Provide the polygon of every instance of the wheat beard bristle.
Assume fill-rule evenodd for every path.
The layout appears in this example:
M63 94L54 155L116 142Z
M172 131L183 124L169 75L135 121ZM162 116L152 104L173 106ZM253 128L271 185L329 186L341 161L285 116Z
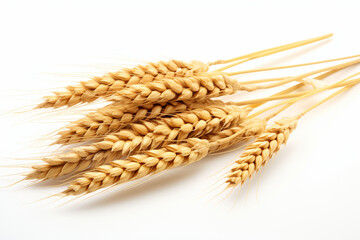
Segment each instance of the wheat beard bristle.
M246 86L224 74L204 73L189 77L183 77L165 78L159 81L155 81L141 84L135 84L128 87L107 98L109 101L113 101L119 104L133 104L138 105L174 101L181 101L196 100L221 96L233 94L240 90L252 91L257 89L253 86Z
M180 113L168 118L161 118L160 120L146 121L136 124L131 124L131 129L124 129L112 134L106 136L105 140L88 145L72 148L70 152L57 155L53 157L42 159L48 163L39 165L33 167L34 171L28 175L27 179L52 178L58 177L73 172L79 172L79 169L83 170L98 165L102 164L117 158L141 151L158 148L166 145L193 137L200 137L206 134L218 132L226 128L229 128L237 125L246 118L251 109L228 105L215 105Z
M288 139L290 133L296 128L297 124L297 118L282 118L280 121L276 121L274 125L266 129L255 141L255 142L246 147L239 160L236 161L234 166L231 170L227 177L226 184L227 182L229 187L234 187L238 185L241 185L263 166L269 161L273 155L279 151L282 144L285 144Z
M117 72L109 73L101 77L94 77L93 79L86 81L74 86L67 86L65 91L55 91L53 95L44 97L43 102L39 104L36 108L57 108L65 106L69 107L81 103L86 103L91 102L101 97L110 96L125 87L132 84L144 83L165 78L171 78L177 76L183 77L190 76L202 72L208 71L209 65L198 61L187 62L176 60L170 60L172 61L165 62L161 61L156 63L150 63L144 66L140 65L133 68L127 68Z
M129 156L124 160L115 160L106 165L101 166L92 171L84 173L82 177L78 178L72 182L66 190L62 192L65 195L77 195L85 193L89 193L99 189L141 178L146 176L155 174L165 170L173 168L178 166L192 163L201 159L207 155L209 147L209 141L195 138L186 139L186 143L176 144L171 144L159 149L149 150L141 154Z
M188 110L202 107L208 105L224 105L225 103L219 100L209 100L211 99L200 102L195 102L185 101L173 102L158 104L149 104L140 106L126 105L117 105L111 104L105 107L99 109L95 112L89 114L85 117L73 122L65 128L68 129L58 132L59 137L54 144L71 144L83 142L89 140L100 139L107 134L118 131L126 127L131 123L135 123L141 120L147 120L170 116L176 113L183 112Z

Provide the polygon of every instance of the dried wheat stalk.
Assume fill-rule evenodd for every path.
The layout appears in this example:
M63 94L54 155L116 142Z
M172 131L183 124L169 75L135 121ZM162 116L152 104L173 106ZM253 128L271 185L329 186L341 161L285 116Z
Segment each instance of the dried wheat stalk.
M220 149L224 149L245 139L250 136L256 136L263 128L258 126L265 125L260 119L254 119L247 125L239 126L228 133L226 129L218 134L208 134L209 140L205 139L189 138L186 143L165 145L164 148L148 150L141 154L132 155L123 160L115 160L85 173L80 177L74 180L62 194L66 196L71 195L77 195L85 193L89 193L99 189L123 183L158 173L165 170L197 161L208 155L208 153L214 152Z
M237 141L241 141L239 137L242 133L238 131L234 134L230 134L224 131L217 136L211 134L208 138L213 139L213 141L189 138L186 143L167 145L160 149L144 151L144 153L130 156L124 160L118 160L112 161L105 165L100 166L93 170L85 173L79 178L75 179L66 190L60 194L64 196L86 194L102 188L123 183L160 172L180 165L191 163L197 161L206 156L210 152L225 148ZM286 143L290 133L295 129L299 118L309 111L343 91L350 87L345 87L297 116L292 118L283 118L268 128L259 136L255 142L249 145L236 163L228 177L227 181L230 187L244 183L245 180L251 177L254 172L259 170L261 166L265 165L274 154L279 151L281 145ZM254 126L263 125L260 120L254 120ZM254 129L251 125L248 129Z
M188 137L196 137L204 135L210 132L203 131L190 136L188 131L185 135L178 129L189 124L185 124L181 118L173 122L171 120L177 118L169 118L170 121L161 124L161 120L150 122L143 122L143 125L139 124L132 124L133 129L129 130L125 129L121 131L121 135L116 134L112 134L104 141L87 146L73 148L71 152L43 160L49 163L34 167L35 171L27 176L28 179L38 179L38 177L46 176L46 178L50 178L60 176L75 171L83 170L89 167L95 167L101 165L106 162L116 159L132 152L134 147L135 151L154 148L163 146L165 140L179 140ZM291 101L295 102L302 98L309 96L330 88L346 80L345 79L337 83L325 87L321 89L317 89ZM217 132L222 129L218 126L230 127L230 124L218 125L218 120L211 126L215 127L212 131ZM235 106L228 105L224 106L216 106L216 108L229 109L228 114L235 111L230 109ZM223 112L211 113L225 120ZM358 83L360 79L355 79L347 82L354 84ZM167 126L179 127L171 134L172 131ZM155 129L158 126L159 134L157 136ZM239 119L244 119L248 112L244 111L245 115ZM160 135L160 141L153 140ZM206 116L204 112L196 114ZM192 119L189 115L185 114L186 118ZM201 122L198 118L195 122L198 124ZM153 123L155 122L159 123L156 127ZM213 147L216 151L221 148ZM141 137L136 134L143 134ZM115 150L114 152L108 150L110 149ZM241 131L238 136L241 137ZM148 134L149 130L153 131ZM269 116L275 116L273 114Z
M83 146L72 148L69 152L42 159L47 163L34 166L34 171L27 175L27 179L34 179L45 178L45 179L57 177L73 172L77 172L86 168L97 166L129 154L145 150L159 148L165 145L192 137L200 137L207 134L221 131L222 129L232 127L237 125L244 120L250 111L250 109L229 105L214 105L212 106L207 106L202 109L195 109L185 112L177 114L172 117L149 121L141 121L141 123L131 124L131 129L123 129L118 132L107 135L103 141L98 142Z
M61 193L66 196L71 195L77 195L92 192L101 188L137 179L149 175L155 174L162 171L182 165L192 163L199 160L207 155L209 147L209 141L195 138L188 138L185 143L168 145L160 149L149 150L142 154L130 156L124 160L116 160L107 165L100 166L93 171L84 173L83 176L72 182L66 190Z
M185 77L186 76L191 76L200 72L207 72L209 65L198 61L187 62L176 60L172 60L167 62L162 61L155 63L149 63L147 66L139 65L133 68L126 68L120 71L109 73L101 77L94 77L93 79L86 81L74 86L67 86L66 90L55 92L53 96L45 96L43 102L38 105L37 108L57 108L65 106L72 106L84 102L84 103L91 102L100 97L109 96L129 85L140 83L144 83L165 78L171 78L177 76Z
M294 67L339 60L335 59L297 65L228 73L222 71L238 64L257 58L327 38L332 35L326 35L320 37L257 52L228 60L220 60L207 64L198 61L186 62L173 60L168 62L151 63L145 66L137 66L131 69L126 69L87 81L75 86L68 86L65 91L55 92L55 95L46 97L37 108L55 108L89 102L102 98L114 102L109 105L85 116L65 127L56 143L61 144L80 143L89 140L93 142L44 159L45 164L34 165L32 171L24 179L46 180L72 173L83 172L62 194L66 196L90 193L101 188L112 186L158 173L165 170L197 161L211 153L218 152L237 143L247 141L251 138L257 137L256 141L247 147L227 177L227 184L231 187L242 184L272 157L288 139L289 135L296 127L298 119L318 104L294 118L284 118L266 128L267 121L279 112L275 112L262 120L254 117L278 105L263 109L248 117L249 112L266 101L290 97L285 108L303 98L333 87L349 86L359 82L358 78L355 82L342 80L335 85L318 88L313 91L289 94L304 84L294 86L271 97L253 100L252 105L243 108L238 106L208 99L235 93L240 90L249 91L279 86L292 81L302 81L307 77L325 72L319 78L338 70L358 63L360 59L305 73L297 76L278 79L255 80L242 83L231 78L231 76L244 73ZM208 72L209 65L231 63L212 72ZM252 85L271 81L279 81L266 85ZM245 103L238 101L237 105ZM350 56L343 59L359 56Z
M55 143L56 144L70 144L84 142L84 141L97 139L113 132L116 132L132 123L138 122L142 120L147 120L170 116L177 113L201 107L205 105L214 105L219 104L223 105L226 104L219 100L205 100L207 101L197 102L184 101L154 104L150 104L138 106L130 105L117 105L111 104L86 115L85 117L73 122L67 126L65 130L58 132L59 137Z
M157 81L164 78L183 77L193 76L199 73L208 72L209 66L218 64L233 63L216 70L220 72L231 67L247 61L266 56L290 49L305 45L331 37L333 34L327 34L322 36L310 39L300 41L256 52L227 60L218 60L208 64L198 61L185 62L177 60L173 60L166 62L162 61L155 63L150 63L144 66L140 65L133 68L126 68L117 72L109 73L101 77L97 77L74 86L67 86L66 90L54 92L54 95L45 97L42 103L38 104L37 108L57 108L65 106L72 106L81 103L86 103L91 102L100 97L105 97L110 96L127 86L135 84Z
M257 85L246 83L242 83L229 76L237 73L230 73L212 72L200 73L194 76L188 77L184 77L164 78L159 81L155 81L139 84L135 84L121 90L111 96L107 99L116 103L117 104L132 104L137 105L175 101L182 101L199 100L233 94L239 91L252 91L276 87L286 84L293 81L304 81L304 78L317 74L337 69L341 69L356 64L360 62L360 58L351 61L320 69L295 76L287 77L275 83ZM278 96L273 98L273 100L286 97L290 96ZM264 82L270 79L257 81L258 82Z
M227 177L226 183L231 187L242 184L256 172L260 169L260 167L265 165L274 154L279 151L281 145L286 143L288 139L289 135L296 127L298 118L283 118L277 122L272 126L266 129L255 141L255 142L246 147L239 160L235 161L235 166L232 168L230 173Z
M360 74L360 71L336 83L320 88L316 89L301 96L272 106L269 108L264 109L248 117L250 118L256 116L272 108L285 104L278 112L281 112L293 104L300 100L336 86L346 86L339 90L312 106L295 117L289 118L283 118L275 122L275 124L266 129L256 140L256 141L248 146L240 157L240 159L235 162L235 166L231 170L226 181L229 187L233 187L242 184L256 172L260 169L261 166L265 165L274 154L279 151L281 145L286 143L290 133L296 128L298 120L307 113L337 95L349 89L360 82L360 79L356 79L348 80ZM271 117L275 115L272 113Z
M197 100L233 94L236 92L241 90L246 91L252 91L263 88L261 85L256 86L252 85L244 85L228 76L226 74L214 73L205 73L190 77L183 77L165 78L160 81L155 81L142 84L134 84L125 89L121 90L108 98L108 100L123 104L130 104L139 105L153 103L157 103L173 101L182 101Z

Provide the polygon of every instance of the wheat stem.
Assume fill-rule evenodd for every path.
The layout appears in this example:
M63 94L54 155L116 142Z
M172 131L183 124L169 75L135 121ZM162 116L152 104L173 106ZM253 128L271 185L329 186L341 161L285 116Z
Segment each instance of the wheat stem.
M319 64L336 61L348 59L358 57L360 57L360 55L351 55L353 56L342 57L340 58L330 59L319 61L306 63L291 65L274 67L266 68L255 69L239 71L236 72L226 73L230 76L238 75L248 73L260 72L265 71L277 70L282 69L299 67L312 65Z
M272 109L287 103L292 104L300 100L313 95L329 89L341 87L351 85L360 82L360 78L355 79L348 81L347 80L352 78L360 74L360 72L357 73L352 75L338 82L331 85L320 88L313 90L307 91L304 93L300 93L290 94L288 95L298 96L298 97L291 99L285 101L268 107L257 112L248 117L250 118L255 117L259 115ZM279 96L278 100L279 99L283 96Z
M274 95L268 97L255 99L242 101L231 103L234 105L241 106L246 105L250 105L250 107L257 106L258 103L263 103L276 100L291 98L299 97L304 96L304 94L312 93L312 92L324 88L317 88L319 89L305 91L294 93ZM360 79L354 79L345 83L343 82L339 82L325 87L326 89L330 89L342 87L348 84L350 84L354 82L356 82ZM297 85L292 87L292 89L297 89L301 85ZM292 102L292 99L288 100Z
M298 83L298 84L288 88L284 90L272 95L273 96L277 96L287 94L292 92L304 86L306 84L302 83ZM341 70L342 69L336 69L324 73L320 75L313 79L318 80L322 80L327 77ZM249 106L250 108L254 108L258 107L267 102L268 101L259 101L261 102L250 104ZM234 103L232 104L236 105L238 104Z
M262 86L267 88L280 86L284 84L298 80L303 79L312 75L326 71L329 71L337 69L341 69L346 67L351 66L360 62L360 58L354 60L340 64L327 67L312 71L302 74L292 77L288 77L290 78L277 82L279 83L270 84L267 86Z
M318 41L331 37L334 34L327 34L322 36L310 39L300 41L280 46L272 48L259 51L241 56L226 60L219 60L215 62L218 64L222 64L234 62L235 63L230 64L225 66L214 71L223 71L232 67L251 60L273 54L287 50L305 45ZM240 60L239 62L235 62L236 60L237 61Z
M358 78L358 81L354 81L351 83L347 82L346 86L320 101L295 117L291 118L284 118L278 121L272 126L266 129L264 133L259 136L255 142L246 147L239 160L236 161L234 166L231 170L227 177L226 184L227 182L229 187L234 187L238 185L242 185L246 180L251 178L254 173L256 172L270 160L273 155L279 151L282 144L285 144L291 132L296 128L298 120L307 113L320 105L352 87L356 84L360 82ZM295 98L294 101L283 107L283 109L286 108L296 102ZM346 79L348 79L360 73L357 73ZM347 81L344 78L341 82ZM301 96L298 100L303 98Z
M348 90L354 86L355 85L359 83L359 81L350 84L346 86L327 97L317 103L304 111L298 116L299 118L303 116L310 111L314 109L320 105L331 99L336 96Z
M254 84L267 82L271 82L283 80L287 79L291 76L289 76L285 77L272 78L264 79L260 79L252 80L242 81L239 83L244 84Z

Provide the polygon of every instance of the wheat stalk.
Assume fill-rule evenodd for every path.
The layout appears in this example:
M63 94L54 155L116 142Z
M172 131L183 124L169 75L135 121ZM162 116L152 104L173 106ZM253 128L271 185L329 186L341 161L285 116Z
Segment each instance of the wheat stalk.
M242 184L256 172L260 169L261 166L265 165L274 154L279 151L281 145L285 144L288 139L290 133L296 128L297 124L297 118L283 118L277 122L272 126L266 129L255 141L255 142L246 147L239 160L236 161L234 166L231 170L227 177L226 181L228 185L232 187L237 185Z
M148 175L152 175L168 169L183 165L192 163L199 160L207 155L209 147L209 142L205 140L193 138L188 138L185 143L168 145L160 149L149 150L141 154L129 156L124 160L117 160L113 161L109 164L101 166L92 171L84 173L83 176L73 181L66 190L61 193L66 196L71 195L77 195L92 192L96 190L116 184L118 184L137 179Z
M293 81L301 81L313 75L338 69L342 69L351 66L360 62L360 58L354 60L308 72L295 76L287 77L275 83L265 84L261 85L247 84L242 83L230 77L230 75L236 75L237 73L230 73L214 72L197 74L197 75L189 77L183 77L165 78L160 81L156 81L139 84L135 84L121 90L109 97L108 100L113 101L119 104L132 104L137 105L175 101L182 101L197 100L233 94L239 91L252 91L276 87L286 84ZM272 100L283 98L287 98L301 95L302 93L296 93L294 94L273 97ZM237 103L240 104L249 104L249 101ZM268 80L260 80L264 82Z
M27 179L35 179L44 178L43 175L47 179L61 176L73 172L77 172L86 168L93 167L123 156L140 151L162 147L162 146L193 137L200 137L207 134L221 131L225 128L229 128L237 125L244 120L250 111L250 109L229 105L213 105L176 114L172 117L149 121L142 121L141 123L131 124L131 129L123 129L118 132L107 135L104 140L87 145L73 148L68 152L43 159L46 163L34 166L34 171L27 175Z
M91 102L100 97L104 97L109 96L120 90L128 85L150 82L165 78L182 77L192 76L202 72L207 72L211 65L221 64L234 62L233 64L223 67L216 71L222 71L238 64L258 58L266 56L290 49L305 45L331 37L332 33L327 35L300 41L256 52L227 60L218 60L208 64L198 61L185 62L183 61L173 60L166 62L162 61L155 63L149 63L147 66L139 65L133 68L126 68L120 71L109 73L101 77L95 77L92 79L73 86L67 86L66 90L54 92L54 95L44 97L43 102L39 103L36 108L57 108L65 106L72 106L81 103L86 103ZM235 62L235 61L242 60L239 62Z
M117 131L125 126L129 123L143 120L155 118L164 114L169 114L186 110L190 104L192 108L197 108L196 103L192 101L178 102L171 101L167 103L162 103L139 105L141 106L111 104L94 112L89 114L85 117L74 122L67 126L67 129L59 132L60 138L54 143L63 144L77 143L103 136L106 134ZM304 85L304 83L300 83L297 85L289 88L270 97L263 98L238 102L231 102L228 104L243 105L252 103L251 107L255 108L259 106L264 102L280 99L297 97L309 92L304 91L299 93L289 93ZM336 72L342 68L330 71L316 77L316 81L324 78ZM204 105L208 104L213 105L214 101L208 99L200 102ZM246 83L257 83L260 81L246 81ZM350 57L340 58L343 59L351 58ZM278 80L282 80L287 78L276 79ZM340 59L332 59L336 61ZM351 57L356 57L356 55Z
M148 150L141 154L132 155L123 160L119 160L109 161L107 164L99 166L93 170L85 173L80 177L76 179L69 185L68 189L63 192L64 195L77 195L94 191L101 188L130 181L150 175L152 175L168 169L200 160L208 154L228 147L247 139L249 137L253 137L259 134L263 129L264 122L259 119L254 119L248 120L248 124L242 124L230 131L224 130L216 134L211 134L207 135L207 139L203 138L202 139L192 138L187 139L186 143L165 145L164 148Z
M128 85L149 82L156 80L178 76L191 76L200 72L207 72L209 65L198 61L187 62L176 60L172 60L167 62L162 61L155 63L149 63L147 66L139 65L133 68L126 68L120 71L109 73L101 77L94 77L93 79L86 81L74 86L67 86L66 90L54 92L54 95L44 97L43 102L38 105L37 108L57 108L65 106L72 106L82 102L91 102L97 99L97 98L111 95Z
M227 177L228 186L233 187L242 184L264 165L279 151L281 145L286 143L290 134L296 127L299 118L323 102L317 104L295 117L282 119L266 128L267 121L297 101L313 94L332 88L345 86L341 92L358 83L359 79L346 82L341 81L334 85L317 88L311 92L291 93L306 83L315 83L311 78L308 82L307 77L325 72L319 79L340 69L359 63L360 59L286 78L254 80L240 83L231 77L238 74L296 67L345 59L357 56L286 66L227 73L223 71L241 63L327 38L332 34L285 45L226 60L220 60L206 64L198 61L186 62L172 60L168 62L151 63L145 66L139 66L104 75L74 86L68 86L65 91L57 92L52 96L45 97L44 101L37 108L54 108L90 102L100 98L114 102L107 106L89 114L65 127L56 143L63 144L80 143L89 140L93 142L43 159L45 163L33 166L33 171L26 175L25 179L45 180L62 176L71 173L82 172L81 177L76 179L62 194L66 196L90 193L98 189L122 183L158 173L171 168L197 161L211 153L218 152L235 144L256 137L256 141L248 146ZM302 83L269 97L250 101L251 105L244 108L237 106L246 102L226 103L210 100L210 98L232 94L238 91L251 91L279 86L293 81L298 81ZM263 109L248 117L248 113L265 102L284 98L291 98L291 100ZM263 119L254 118L260 114L283 104L287 105ZM210 65L231 63L212 72L208 72ZM254 85L254 83L274 82L267 85Z
M116 134L108 135L104 141L85 146L74 148L68 153L53 157L44 159L48 163L38 166L33 167L35 171L29 174L27 179L34 179L44 178L51 178L61 176L71 172L76 172L101 165L107 162L111 161L127 154L141 150L163 146L160 144L166 144L166 139L170 141L184 139L187 137L204 135L208 133L207 131L197 135L188 135L189 131L184 134L179 127L185 128L190 125L184 123L182 119L176 118L164 118L167 122L156 121L148 122L146 121L141 124L132 124L133 129L125 129ZM216 144L211 145L212 147L211 152L219 151L239 141L247 140L250 136L254 136L261 131L264 123L259 119L255 124L246 124L247 128L240 128L238 132L234 134L237 138L231 137L226 140L221 140ZM339 84L341 82L319 89L317 89L301 97L303 98ZM215 133L221 130L222 124L218 125L219 120L215 120L212 126L217 128L211 130ZM240 109L234 110L230 108L235 106L222 106L223 110L230 107L227 113L238 113ZM243 110L244 116L240 117L241 120L246 117L249 110L245 111ZM186 119L193 114L181 116ZM358 83L357 79L348 82ZM220 113L219 117L224 119L224 115ZM157 127L158 134L155 134L155 127ZM172 132L169 125L175 128ZM290 100L296 102L298 99ZM203 113L203 117L208 115ZM217 137L213 135L215 141ZM197 124L201 121L196 120ZM229 127L229 124L223 125ZM111 148L114 152L108 150ZM198 114L202 111L198 110ZM273 114L270 117L277 115ZM157 122L157 126L154 123Z
M111 161L104 165L98 167L91 171L86 172L80 177L74 180L62 194L66 196L71 195L77 195L92 192L99 189L123 183L161 172L178 166L192 163L201 159L208 155L208 153L214 152L220 149L226 148L241 141L250 136L256 136L261 128L254 126L265 125L258 119L253 119L248 125L240 126L234 129L230 133L225 130L217 134L209 134L207 139L188 138L185 143L167 145L162 148L153 150L148 150L141 154L132 155L123 160L117 160ZM246 129L245 131L239 131L237 128Z
M228 146L233 142L239 141L238 135L235 134L229 135L225 132L216 136L210 136L213 140L212 142L204 139L188 139L187 143L168 145L163 148L156 150L149 150L142 154L130 156L126 159L113 161L108 164L96 168L95 170L84 173L81 177L74 180L64 192L60 193L65 196L84 194L92 192L101 188L119 184L163 171L180 165L194 162L199 160L204 157L209 153ZM343 92L360 82L358 81L347 86L314 105L302 113L295 117L289 118L282 118L266 129L255 141L246 148L227 177L227 182L229 187L234 187L243 183L268 162L270 158L280 150L281 145L285 144L288 139L290 134L296 127L299 119L305 114L326 101ZM193 155L184 161L184 156L190 156Z
M126 105L117 105L111 104L86 115L85 117L73 122L67 126L65 130L58 132L59 137L55 143L56 144L70 144L82 142L93 139L100 138L110 133L119 131L127 126L131 123L135 123L143 120L147 120L170 116L174 114L207 105L225 104L219 100L216 101L212 100L207 100L201 103L186 101L142 105L140 106Z
M264 88L260 85L256 86L252 85L244 85L224 73L203 73L195 76L187 77L164 78L160 81L149 82L142 84L135 84L128 87L109 97L108 100L123 104L130 104L139 105L153 103L157 103L173 101L182 101L197 100L233 94L240 90L247 91L252 91Z
M359 79L355 79L347 81L355 76L360 74L360 71L334 84L322 88L316 89L308 93L289 101L289 100L258 112L248 117L250 118L257 116L261 113L282 104L287 104L277 112L282 111L293 104L305 98L323 91L332 88L341 84L345 86L331 95L294 117L288 118L283 118L275 122L275 124L266 129L255 141L246 148L240 157L240 159L235 162L235 166L231 170L227 177L226 181L229 187L234 187L242 184L263 166L265 165L274 154L280 150L280 146L286 143L290 134L296 127L299 119L307 113L337 95L349 89L360 82Z
M180 128L190 124L183 124L183 119L178 119L173 122L169 118L167 123L158 120L152 122L144 120L143 125L139 124L132 124L133 130L123 130L120 135L112 134L108 136L105 140L88 146L84 146L72 149L71 152L43 160L49 163L42 166L35 166L34 169L36 171L28 175L26 179L38 179L43 177L50 178L60 176L70 172L76 169L84 169L100 165L107 162L134 151L142 150L164 146L160 144L166 144L164 140L168 140L172 141L194 136L201 136L209 133L209 131L204 131L204 127L200 133L198 128L195 135L190 135L188 131L184 133ZM228 116L222 112L212 112L212 114L224 120L228 118L224 123L219 125L220 119L212 119L209 124L211 131L216 132L220 131L222 127L232 127L227 122L232 113L239 113L239 109L235 110L231 109L235 106L227 105L225 106L217 106L213 109L222 108L222 110L228 109ZM333 87L338 85L343 82L345 86L359 83L359 79L354 79L346 82L345 85L344 81L356 75L356 74L337 83L313 91L290 101L284 101L290 105L301 99ZM191 122L195 115L191 113L181 116ZM203 118L209 115L201 111L197 113ZM178 128L172 130L167 125L171 125ZM245 116L236 118L230 117L230 119L244 119ZM202 124L198 124L202 121L196 121L197 126L205 126ZM108 151L110 148L119 154ZM258 115L262 110L252 116ZM236 125L237 120L232 123ZM276 116L272 113L271 117ZM243 110L246 116L247 112ZM155 138L160 136L159 140Z

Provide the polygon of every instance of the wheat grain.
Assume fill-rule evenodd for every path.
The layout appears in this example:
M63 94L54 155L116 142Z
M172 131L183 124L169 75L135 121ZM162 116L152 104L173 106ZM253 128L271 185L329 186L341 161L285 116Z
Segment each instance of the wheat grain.
M97 98L111 95L128 85L140 83L144 83L165 78L171 78L177 76L191 76L200 72L207 72L209 65L198 61L187 62L175 60L172 60L167 62L162 61L155 63L149 63L147 66L139 65L133 68L127 68L117 72L109 73L101 77L95 77L88 81L82 82L78 85L66 87L66 90L54 92L54 95L44 97L43 102L38 105L37 108L57 108L65 106L72 106L81 103L91 102L97 99Z
M226 181L230 187L234 187L240 184L242 184L248 179L263 166L267 163L272 156L279 151L281 145L286 143L288 139L290 133L296 128L298 119L297 117L295 118L283 118L275 122L275 124L267 128L255 141L255 142L246 147L239 160L236 161L234 166L231 170L227 177Z

